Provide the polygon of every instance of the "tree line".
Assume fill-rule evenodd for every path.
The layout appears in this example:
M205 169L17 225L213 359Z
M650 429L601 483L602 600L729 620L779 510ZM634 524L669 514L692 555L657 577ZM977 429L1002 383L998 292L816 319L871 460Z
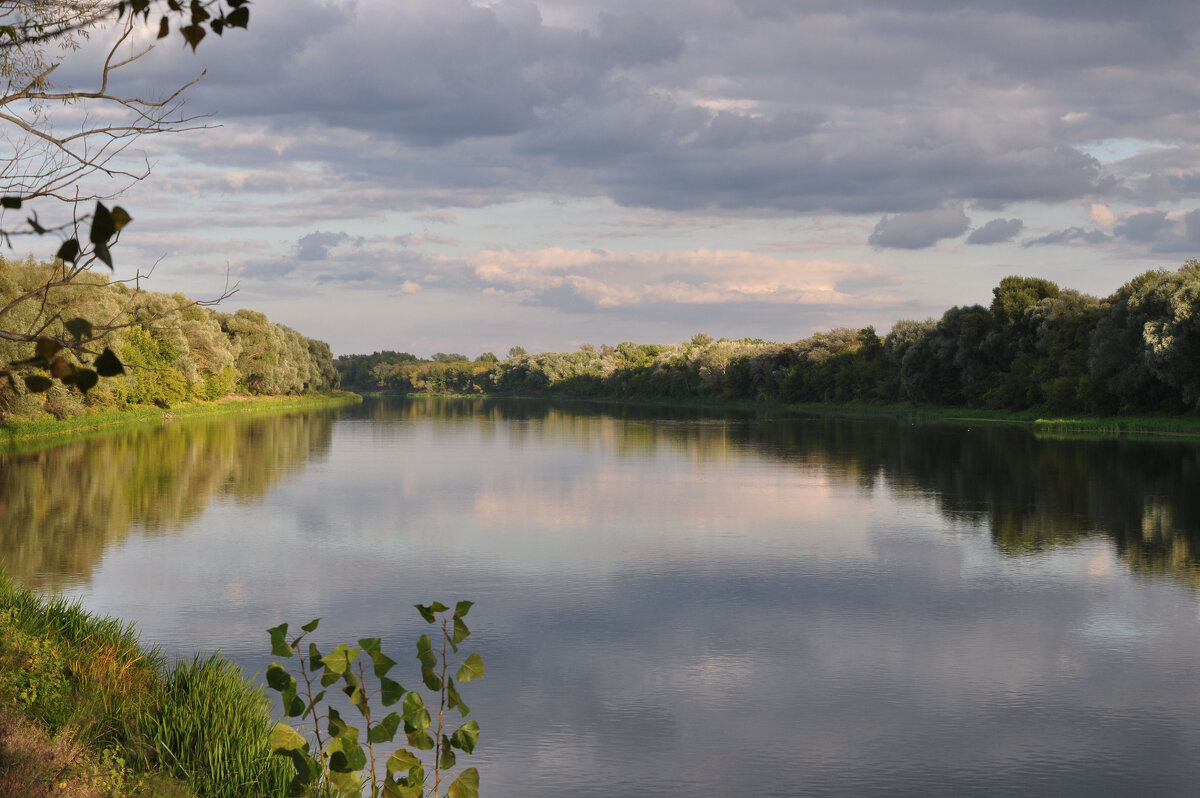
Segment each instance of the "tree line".
M33 391L17 378L0 387L0 417L33 418L47 412L59 418L77 416L89 408L122 408L140 405L167 407L180 402L197 400L212 401L234 393L261 395L284 395L333 390L339 382L329 345L269 321L263 313L245 309L230 313L219 312L179 294L148 292L90 271L51 291L45 291L37 303L25 302L12 306L5 323L17 330L43 325L45 319L85 319L98 328L111 329L104 341L126 367L124 376L105 378L85 392L56 381L45 390ZM52 280L55 264L0 259L0 309ZM36 357L37 342L0 339L0 363L17 363Z
M335 363L345 385L352 389L412 393L475 393L592 398L701 399L923 405L1110 415L1137 412L1178 413L1200 410L1200 261L1190 260L1177 270L1147 270L1104 299L1065 289L1046 279L1010 276L996 285L990 305L953 306L938 319L897 321L884 337L871 328L839 328L790 343L719 339L700 334L681 344L584 345L574 352L529 354L515 347L503 361L488 353L477 358L440 354L426 361L403 351L341 356Z

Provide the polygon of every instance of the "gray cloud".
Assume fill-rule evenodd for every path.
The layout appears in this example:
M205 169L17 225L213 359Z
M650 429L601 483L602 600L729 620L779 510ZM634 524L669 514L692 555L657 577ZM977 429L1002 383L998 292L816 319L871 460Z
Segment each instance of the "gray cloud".
M901 214L882 217L867 240L870 245L881 248L919 249L932 246L942 239L955 237L968 230L969 220L961 206L947 206L933 211Z
M335 233L328 233L317 231L299 238L296 258L302 261L325 260L329 257L331 248L350 239L349 235L343 232Z
M1024 227L1023 219L1015 218L1010 219L994 219L971 232L966 241L969 245L982 245L1006 242L1015 238Z
M1096 229L1087 229L1077 226L1072 227L1022 242L1022 246L1027 247L1054 244L1098 244L1107 242L1112 240L1112 236Z
M654 4L504 3L483 7L461 0L399 4L361 0L350 14L314 0L297 0L283 9L264 5L255 34L220 42L229 54L213 64L194 104L220 109L222 119L264 122L288 146L253 158L326 163L333 175L385 184L401 177L414 193L424 184L439 186L443 205L499 201L530 191L579 196L605 194L626 205L675 209L764 209L786 212L900 213L934 209L958 200L997 210L1017 201L1061 202L1128 192L1132 187L1082 150L1088 142L1130 133L1195 137L1200 121L1177 110L1200 106L1200 89L1184 78L1200 68L1200 60L1178 33L1200 23L1195 13L1167 4L1085 14L1032 4L967 3L958 15L930 15L918 5L866 2L785 8L771 3ZM309 147L294 135L305 127L351 131L354 135L317 136ZM213 157L238 158L238 148L220 147ZM180 70L195 63L182 53L171 55Z
M1160 211L1145 211L1131 214L1123 219L1114 229L1115 234L1132 241L1145 243L1159 240L1175 226L1168 220L1166 212Z

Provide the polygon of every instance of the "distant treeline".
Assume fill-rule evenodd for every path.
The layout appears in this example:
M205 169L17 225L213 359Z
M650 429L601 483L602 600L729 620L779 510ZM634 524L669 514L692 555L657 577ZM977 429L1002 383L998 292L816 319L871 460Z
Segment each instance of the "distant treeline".
M336 363L344 386L354 390L469 394L473 393L610 398L765 400L769 401L932 405L1015 410L1038 409L1056 413L1190 412L1200 405L1200 261L1192 260L1177 270L1146 271L1103 300L1037 278L1007 277L994 289L991 305L954 306L938 320L899 320L883 338L873 328L833 330L791 343L719 339L700 334L687 343L671 345L584 345L576 352L529 354L515 348L504 361L488 353L471 362L461 355L440 354L428 361L398 351L339 357Z
M45 318L85 318L97 328L115 327L104 341L127 367L127 375L103 379L85 395L56 381L49 390L38 394L24 389L20 382L0 389L0 416L36 417L46 411L60 418L75 416L92 407L122 407L151 404L166 407L188 400L214 400L233 393L284 395L336 389L338 378L329 346L269 320L264 314L246 309L224 314L198 305L183 295L136 291L124 283L109 282L102 275L86 274L72 283L47 293L44 307L33 301L15 307L4 322L11 329L27 329ZM46 283L51 266L32 262L0 261L0 308L19 295ZM34 344L0 340L0 365L18 362L33 356Z

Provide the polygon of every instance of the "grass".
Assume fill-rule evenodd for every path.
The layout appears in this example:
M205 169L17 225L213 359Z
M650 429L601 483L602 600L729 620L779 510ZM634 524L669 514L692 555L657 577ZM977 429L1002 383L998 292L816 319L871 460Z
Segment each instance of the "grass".
M1071 439L1095 437L1121 437L1147 439L1166 437L1200 437L1200 415L1139 415L1047 417L1044 411L1014 411L962 408L916 407L909 405L892 405L805 403L741 400L685 400L552 397L541 401L619 405L703 408L740 411L760 416L807 415L848 418L889 418L921 423L978 424L1002 424L1024 426L1040 437ZM491 398L522 398L494 396Z
M238 667L216 654L168 665L159 651L142 645L133 626L85 612L78 603L61 598L42 598L0 575L0 795L175 796L190 798L252 798L284 795L291 774L288 762L270 754L267 741L273 722L271 705L261 689L247 680Z
M119 429L180 418L287 412L340 406L361 402L363 397L348 392L338 392L308 396L262 397L230 397L217 401L180 405L165 411L156 407L137 407L120 410L108 409L62 420L47 416L36 419L8 419L0 423L0 452L12 453L41 448Z

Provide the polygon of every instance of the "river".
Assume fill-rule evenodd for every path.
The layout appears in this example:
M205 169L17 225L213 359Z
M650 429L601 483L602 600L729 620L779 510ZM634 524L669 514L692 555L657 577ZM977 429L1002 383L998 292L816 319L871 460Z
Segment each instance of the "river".
M281 416L177 421L0 459L0 558L19 583L78 596L90 610L136 622L144 640L180 656L217 648L255 674L271 662L266 628L323 617L317 639L329 644L380 635L403 683L417 685L413 640L426 628L411 604L472 599L470 650L483 654L488 676L462 689L483 731L473 761L490 798L645 795L868 796L1191 796L1200 792L1200 443L1052 440L1015 427L918 424L903 420L830 419L526 402L368 399L362 406Z

